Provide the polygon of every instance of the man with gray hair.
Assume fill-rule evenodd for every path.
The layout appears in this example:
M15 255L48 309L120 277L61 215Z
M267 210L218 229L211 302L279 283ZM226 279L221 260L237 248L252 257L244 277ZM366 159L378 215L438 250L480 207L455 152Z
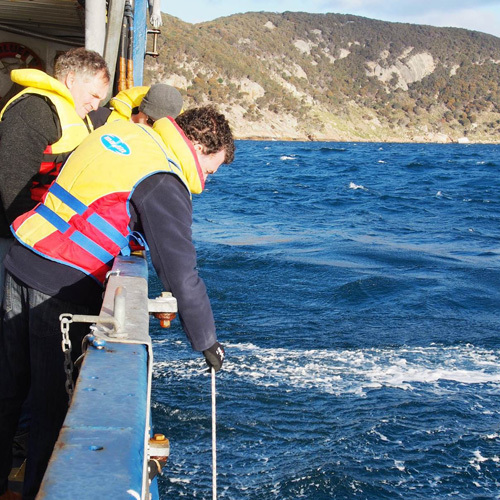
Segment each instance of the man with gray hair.
M55 64L55 78L37 69L20 69L12 71L11 80L25 88L7 103L0 113L0 204L0 304L3 291L3 259L13 239L9 227L16 217L34 207L43 197L48 187L56 177L64 161L89 133L85 118L90 111L96 109L107 94L110 76L105 60L96 52L76 47L59 56Z
M110 75L105 61L98 53L77 47L59 56L55 64L55 78L37 69L20 69L12 71L11 80L23 89L8 101L0 114L0 305L3 299L4 269L4 258L14 240L9 227L15 218L34 207L43 197L49 186L58 174L63 162L90 132L84 119L89 112L99 106L100 101L106 97L110 80ZM6 486L0 484L0 499L17 497L16 493L4 491ZM19 424L20 433L26 433L24 426ZM28 414L24 413L20 424L27 419Z

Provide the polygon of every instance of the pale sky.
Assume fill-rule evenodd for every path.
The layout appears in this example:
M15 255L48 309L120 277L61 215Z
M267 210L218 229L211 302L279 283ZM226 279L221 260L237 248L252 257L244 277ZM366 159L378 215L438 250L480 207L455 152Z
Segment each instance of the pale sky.
M314 13L330 13L351 14L386 21L411 23L445 27L459 27L484 32L500 37L500 0L238 0L161 0L161 10L186 22L193 23L208 21L233 14L254 11L276 12L295 11Z

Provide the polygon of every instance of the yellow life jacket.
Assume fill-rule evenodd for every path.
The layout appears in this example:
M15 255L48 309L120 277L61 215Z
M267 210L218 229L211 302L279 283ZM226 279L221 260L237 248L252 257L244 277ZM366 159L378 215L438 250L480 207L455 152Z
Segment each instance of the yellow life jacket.
M204 187L204 180L193 146L173 120L164 118L155 123L154 129L124 121L117 121L101 127L91 134L71 156L42 203L29 212L18 217L11 226L16 237L21 243L44 257L79 269L102 283L114 257L120 253L127 254L131 235L129 202L134 189L144 178L159 172L166 172L176 175L184 184L189 193L200 193Z
M149 90L150 87L146 86L138 86L123 90L110 100L110 106L113 110L107 120L107 123L119 120L130 120L134 109L140 105L144 97Z
M11 72L12 81L26 87L9 101L0 113L0 121L5 112L16 102L24 96L34 94L42 96L50 100L56 110L59 119L61 130L61 136L58 141L47 146L44 152L38 175L34 178L31 188L31 195L34 201L40 201L48 188L58 174L62 164L75 148L89 135L89 131L85 123L76 112L73 98L68 88L56 79L51 77L42 71L34 69L18 69Z

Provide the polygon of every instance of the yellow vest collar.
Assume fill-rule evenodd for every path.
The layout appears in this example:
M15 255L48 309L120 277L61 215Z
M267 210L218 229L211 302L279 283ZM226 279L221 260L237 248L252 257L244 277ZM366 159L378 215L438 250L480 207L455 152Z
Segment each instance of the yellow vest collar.
M70 102L74 107L74 100L68 88L61 82L42 71L34 69L16 69L11 71L11 80L15 83L17 83L25 87L32 87L37 89L41 89L53 92L60 95Z
M178 159L185 178L187 182L190 192L194 194L200 194L203 190L205 185L204 178L198 159L196 152L192 143L178 126L173 118L169 117L159 119L154 123L153 130L160 135L166 147L171 150Z
M114 97L110 101L110 105L114 110L114 114L112 118L107 121L113 121L116 119L120 119L129 120L132 114L133 108L139 106L149 89L149 86L139 86L121 91Z

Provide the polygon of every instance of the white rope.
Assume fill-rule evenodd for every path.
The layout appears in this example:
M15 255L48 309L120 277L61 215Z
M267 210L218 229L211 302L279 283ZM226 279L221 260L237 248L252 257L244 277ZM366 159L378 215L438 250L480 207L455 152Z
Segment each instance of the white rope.
M217 462L216 439L216 395L215 374L215 370L212 366L211 370L212 400L212 471L213 493L213 500L216 500L217 496Z

